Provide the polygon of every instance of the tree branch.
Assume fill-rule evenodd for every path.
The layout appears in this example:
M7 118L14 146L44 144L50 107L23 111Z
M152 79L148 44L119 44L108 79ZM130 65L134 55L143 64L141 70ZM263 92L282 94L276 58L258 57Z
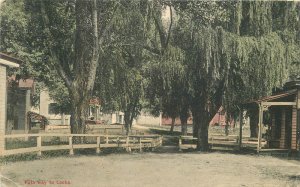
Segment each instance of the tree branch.
M114 8L112 16L108 24L105 28L98 40L99 40L98 43L99 43L99 47L101 47L103 43L105 37L108 33L108 32L111 28L113 24L112 22L115 16L116 11L118 8L120 4L118 2L117 4Z
M60 76L63 80L68 88L69 90L72 86L72 81L70 77L70 76L67 75L57 55L50 44L49 45L51 60L50 60L54 67L57 71ZM47 14L45 10L45 7L44 0L41 0L41 11L42 17L44 24L46 33L51 40L53 40L53 36L49 27L49 19Z
M169 5L168 4L170 11L170 24L167 33L165 31L162 23L161 16L159 20L158 15L160 15L161 11L162 10L157 10L153 12L153 16L156 28L157 28L160 37L161 45L161 54L164 54L165 50L167 49L171 33L171 30L173 22L173 14L172 7ZM155 15L156 13L157 15Z
M166 38L163 26L161 22L161 20L159 20L155 14L156 13L158 12L156 11L157 12L153 12L153 16L155 24L156 27L159 33L161 45L161 53L163 53L164 48L166 40Z
M170 12L170 23L167 35L167 39L165 45L165 50L167 48L169 41L171 33L171 30L173 22L173 17L172 8L173 7L169 6Z
M98 64L99 56L99 48L98 37L99 39L98 32L98 23L97 4L97 0L93 0L92 5L92 17L93 35L93 47L91 63L90 68L90 72L88 78L87 89L88 91L92 91L93 90L94 82L96 76L96 72Z

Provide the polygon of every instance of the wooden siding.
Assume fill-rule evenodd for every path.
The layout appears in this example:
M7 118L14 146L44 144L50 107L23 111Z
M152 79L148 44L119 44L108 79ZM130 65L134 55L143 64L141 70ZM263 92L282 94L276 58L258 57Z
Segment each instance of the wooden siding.
M285 139L285 135L286 131L285 133L286 128L285 130L286 126L286 110L284 109L282 109L281 116L282 114L281 121L281 131L280 144L280 148L283 148L281 149L285 148L286 144Z
M1 65L0 66L0 154L2 154L5 148L5 140L4 136L5 134L6 116L6 87L7 89L6 82L6 67Z
M271 125L271 130L272 128L271 132L272 134L271 135L272 139L275 139L276 135L276 121L275 114L274 111L271 115L271 120L272 118Z
M292 112L292 122L291 137L291 148L292 150L296 150L297 148L297 108L295 107L293 107Z

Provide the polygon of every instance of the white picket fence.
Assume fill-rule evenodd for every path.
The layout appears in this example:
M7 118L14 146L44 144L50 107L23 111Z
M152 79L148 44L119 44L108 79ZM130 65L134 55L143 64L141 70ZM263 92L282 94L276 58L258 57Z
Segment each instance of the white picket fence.
M0 156L3 156L19 154L36 152L40 157L43 151L64 150L69 150L69 154L72 155L74 154L74 149L83 149L90 148L95 149L96 153L100 153L102 149L109 148L123 148L130 152L133 149L137 149L142 152L144 148L150 148L154 149L162 145L162 137L158 135L131 135L127 136L119 135L97 134L58 134L23 134L5 135L6 143L10 139L21 139L24 143L30 139L36 139L36 146L24 148L6 149L2 150ZM47 142L54 137L58 137L63 140L61 145L59 141L57 145L43 145L43 143ZM74 139L79 140L79 143L74 143Z

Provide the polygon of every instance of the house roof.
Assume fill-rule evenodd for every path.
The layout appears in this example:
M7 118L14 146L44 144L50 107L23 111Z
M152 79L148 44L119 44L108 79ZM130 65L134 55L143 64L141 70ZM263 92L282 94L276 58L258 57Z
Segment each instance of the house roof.
M100 99L97 97L90 99L89 104L92 105L100 105L101 103Z
M296 80L292 80L287 82L287 84L286 82L284 86L287 90L288 89L298 88L296 87L300 88L300 78L299 76Z
M16 83L18 84L18 88L29 89L33 89L34 87L34 79L30 78L24 79L20 79L16 78L16 75L13 75L9 77L8 78L9 83L11 81L17 82Z
M34 80L32 79L20 79L19 82L19 88L29 88L29 89L33 88L34 84Z
M15 68L15 67L19 67L19 63L23 62L22 61L18 59L3 53L0 53L0 65L2 65Z
M258 103L263 102L270 101L286 97L291 95L295 95L297 93L297 89L293 89L291 90L285 91L277 94L261 98L257 100L252 100L248 102L244 103L247 104Z

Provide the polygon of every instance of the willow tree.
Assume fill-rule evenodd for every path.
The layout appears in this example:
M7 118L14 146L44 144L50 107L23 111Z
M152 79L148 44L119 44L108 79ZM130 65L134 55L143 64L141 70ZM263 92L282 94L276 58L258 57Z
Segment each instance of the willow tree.
M148 9L147 3L143 1L123 1L116 15L118 17L122 17L122 19L117 20L112 26L111 37L111 43L104 51L103 57L108 63L101 64L97 75L95 94L100 96L103 101L103 108L106 112L119 111L124 112L124 121L127 134L130 133L133 121L141 111L141 105L143 94L143 86L144 78L142 74L143 65L145 62L143 45L146 39L145 35L147 15L146 13Z
M191 107L193 116L193 135L198 138L198 148L202 150L208 150L208 123L212 116L222 104L229 111L235 111L238 105L244 100L270 94L272 88L282 84L287 79L291 62L298 62L297 58L299 49L297 42L298 25L292 24L292 32L279 30L274 29L276 24L271 17L276 15L275 2L227 2L212 2L214 3L191 1L193 2L179 2L178 9L178 13L180 17L177 32L177 37L179 40L176 44L185 51L186 57L183 63L187 66L188 79L190 83L189 91L192 97ZM286 10L294 21L299 22L299 19L295 19L295 13ZM292 6L288 5L289 10L297 10ZM294 23L289 20L288 23Z
M299 72L299 24L300 26L299 17L299 3L295 2L238 2L234 4L234 9L232 17L236 19L231 19L231 23L236 28L232 33L239 36L234 36L235 42L233 49L235 56L230 55L235 59L231 66L229 73L228 84L224 97L224 105L229 113L237 112L239 106L243 101L256 99L263 96L270 95L272 90L282 86L286 79L296 77ZM251 136L256 136L256 129L258 117L256 107L249 109L251 133Z
M71 125L71 133L85 133L85 111L87 107L89 99L92 95L96 73L98 65L101 60L100 56L101 50L107 42L108 35L113 21L113 15L117 8L118 3L114 1L105 2L103 1L89 0L91 1L24 1L22 11L25 14L24 19L27 19L27 27L24 34L28 34L28 38L22 40L22 50L35 55L35 63L32 67L36 69L49 69L48 73L45 73L44 79L50 79L54 72L63 84L67 91L67 94L70 99ZM16 3L12 1L12 4Z
M193 135L198 138L198 148L202 150L208 150L208 124L212 116L220 105L221 103L223 89L227 71L229 67L225 52L223 48L226 42L223 29L218 27L214 27L214 24L226 21L226 12L218 3L214 3L193 1L194 2L180 2L176 5L177 11L180 17L177 24L175 45L179 46L185 52L185 58L182 63L186 66L186 77L188 84L185 85L191 97L190 105L193 117Z
M182 63L181 64L184 54L180 48L173 44L174 40L174 28L177 16L175 16L173 3L165 1L148 1L148 5L149 9L148 14L150 19L147 20L148 29L147 36L147 42L144 46L146 56L151 59L145 67L144 69L144 73L146 81L145 88L145 95L147 103L153 114L161 113L166 116L173 118L173 124L176 117L180 117L182 124L182 131L186 136L187 130L187 121L189 114L188 95L184 86L182 85L186 83L184 76L185 68Z

